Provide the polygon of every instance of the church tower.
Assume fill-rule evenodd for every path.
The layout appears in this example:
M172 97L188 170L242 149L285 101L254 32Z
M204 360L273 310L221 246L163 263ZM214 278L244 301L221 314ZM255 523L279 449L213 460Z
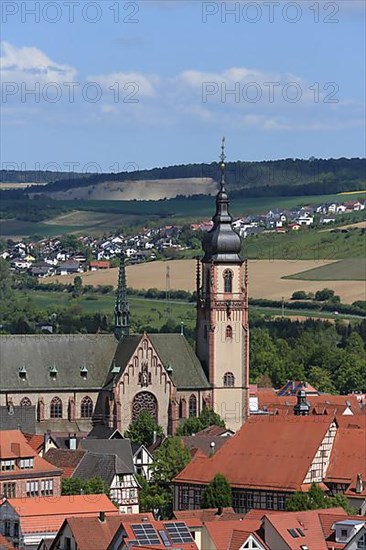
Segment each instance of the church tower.
M114 333L117 340L121 340L124 336L128 336L130 327L129 320L129 306L127 298L126 272L125 265L125 257L122 251L120 258L118 285L116 296L115 311L114 310L115 324Z
M196 352L205 369L212 388L212 407L225 421L228 427L234 430L238 430L249 414L249 337L248 314L248 281L247 262L240 257L242 240L232 227L232 218L229 212L229 201L225 186L225 137L222 143L222 152L220 158L221 181L219 191L216 197L216 212L213 218L213 227L205 236L203 240L204 257L197 264L197 303Z

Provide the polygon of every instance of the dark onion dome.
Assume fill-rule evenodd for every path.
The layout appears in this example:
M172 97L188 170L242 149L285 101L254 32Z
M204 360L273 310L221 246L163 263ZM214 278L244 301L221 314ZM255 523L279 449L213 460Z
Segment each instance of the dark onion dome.
M214 261L227 262L238 262L242 261L240 256L241 246L241 239L238 233L232 227L232 217L229 212L229 202L227 193L225 189L225 180L224 176L225 170L225 154L223 145L220 168L221 168L221 178L220 189L216 197L216 213L212 219L214 224L211 230L205 234L202 244L205 254L203 258L204 262Z

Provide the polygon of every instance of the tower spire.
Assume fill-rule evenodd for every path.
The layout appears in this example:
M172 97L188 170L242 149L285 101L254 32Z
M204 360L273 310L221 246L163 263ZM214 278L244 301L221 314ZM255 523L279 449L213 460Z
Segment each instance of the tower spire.
M118 282L118 286L116 295L115 312L115 326L114 333L117 340L121 340L124 336L128 336L130 327L129 320L129 306L127 298L126 270L125 267L125 256L123 252L121 252Z
M225 135L222 139L221 151L220 160L221 180L220 182L221 190L223 190L225 182L225 169L226 167L225 162L226 158L225 149L225 142L226 140Z

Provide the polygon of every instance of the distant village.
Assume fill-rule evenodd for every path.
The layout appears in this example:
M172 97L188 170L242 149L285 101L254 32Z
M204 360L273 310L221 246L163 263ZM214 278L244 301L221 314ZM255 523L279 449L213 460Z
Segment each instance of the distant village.
M156 260L169 251L182 251L192 248L182 237L183 225L166 225L158 228L141 229L136 235L126 236L119 234L112 234L102 238L94 238L88 235L78 237L77 241L80 245L79 250L71 250L64 246L61 238L45 238L36 242L21 240L16 242L9 239L0 256L10 263L12 271L19 273L27 272L31 276L39 278L77 274L89 271L104 270L114 266L117 258L123 252L128 262L133 264ZM269 210L268 213L236 218L233 222L233 227L243 239L266 232L286 233L320 225L331 225L336 223L341 215L359 212L365 210L365 201L354 200L341 203L334 203L283 210ZM212 228L212 220L202 220L201 222L189 224L191 232L208 231Z

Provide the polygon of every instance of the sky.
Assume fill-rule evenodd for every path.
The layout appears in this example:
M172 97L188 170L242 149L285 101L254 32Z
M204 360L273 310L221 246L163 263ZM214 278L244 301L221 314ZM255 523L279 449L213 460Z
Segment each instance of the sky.
M1 2L1 157L3 169L117 172L177 164L216 161L220 152L221 136L226 135L228 160L250 161L286 158L364 157L365 153L365 24L366 2L357 0L319 1L244 1L148 0L140 1L106 0L10 1Z

